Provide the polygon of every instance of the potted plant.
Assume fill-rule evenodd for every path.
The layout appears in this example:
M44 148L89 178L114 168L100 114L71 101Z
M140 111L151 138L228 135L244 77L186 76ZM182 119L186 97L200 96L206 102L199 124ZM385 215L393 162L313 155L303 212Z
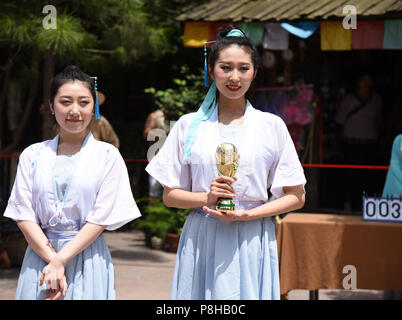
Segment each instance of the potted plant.
M161 197L153 199L150 203L143 208L144 216L133 223L133 227L143 230L150 243L153 248L159 248L162 241L168 251L175 252L177 249L178 240L181 232L181 229L188 213L191 209L187 210L171 208L167 207L163 202Z
M163 243L164 245L163 239L158 236L154 235L155 236L151 236L151 247L154 249L162 249L163 247Z
M174 253L177 252L178 245L183 226L188 215L191 211L193 209L175 209L175 214L170 216L169 222L169 229L165 239L167 250Z
M160 198L156 198L142 209L144 214L142 218L137 220L133 224L133 226L144 231L146 239L146 244L154 248L160 248L163 246L159 243L163 242L170 227L169 222L169 216L170 212L169 208L164 205Z

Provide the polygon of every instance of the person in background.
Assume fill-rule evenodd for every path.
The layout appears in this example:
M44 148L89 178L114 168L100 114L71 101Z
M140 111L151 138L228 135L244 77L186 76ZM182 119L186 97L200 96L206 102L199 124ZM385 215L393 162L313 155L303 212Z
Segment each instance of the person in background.
M120 146L120 142L118 137L109 121L101 114L99 120L93 118L90 124L90 129L95 139L99 141L103 141L114 145L118 150ZM98 91L98 101L99 107L105 102L106 98L104 94Z
M335 119L336 123L341 126L342 133L344 162L347 164L362 165L372 164L376 164L376 149L380 133L382 118L382 99L373 89L373 77L368 73L364 72L359 75L355 91L350 93L345 96L341 103ZM349 211L361 207L361 199L363 191L370 191L370 184L364 171L353 169L346 169L346 174L344 186L344 209Z
M382 195L383 198L390 197L402 197L402 134L399 134L394 140L392 148L390 163Z
M159 141L162 135L167 135L168 131L168 127L166 121L164 112L161 110L156 110L149 114L146 119L143 133L146 140L152 143L157 143L153 140ZM149 192L149 197L152 199L161 196L163 189L159 182L155 178L148 174ZM152 130L157 129L157 131L153 135ZM152 201L149 202L152 203Z
M394 138L391 154L390 165L387 174L382 194L382 198L402 197L402 133ZM386 290L384 293L384 300L402 300L402 291ZM402 123L400 118L399 121L400 127L401 133L402 131Z

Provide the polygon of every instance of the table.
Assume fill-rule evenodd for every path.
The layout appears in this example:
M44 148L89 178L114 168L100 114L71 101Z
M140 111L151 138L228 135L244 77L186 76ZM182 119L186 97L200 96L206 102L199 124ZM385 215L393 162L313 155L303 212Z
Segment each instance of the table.
M327 289L345 289L344 282L351 283L350 278L353 272L349 269L344 273L344 267L349 265L356 267L356 289L383 290L402 290L402 223L388 222L363 221L361 216L346 216L330 214L290 213L286 216L279 225L277 234L281 295L286 295L291 289L306 289L310 290Z

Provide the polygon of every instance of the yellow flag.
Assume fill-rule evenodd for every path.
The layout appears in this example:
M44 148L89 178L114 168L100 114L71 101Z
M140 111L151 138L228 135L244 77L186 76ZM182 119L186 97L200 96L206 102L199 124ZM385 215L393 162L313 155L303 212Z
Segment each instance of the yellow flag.
M211 23L207 22L186 22L184 30L183 45L186 47L202 47L204 46L204 42L207 42L210 34L211 27Z
M321 50L325 51L344 50L351 50L352 46L352 29L345 29L343 26L341 21L331 21L329 22L321 22L320 26L321 38Z

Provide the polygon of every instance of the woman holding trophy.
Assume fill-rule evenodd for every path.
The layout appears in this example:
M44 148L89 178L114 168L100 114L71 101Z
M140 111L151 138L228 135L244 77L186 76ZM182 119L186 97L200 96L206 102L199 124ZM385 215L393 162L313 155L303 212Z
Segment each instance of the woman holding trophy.
M273 216L301 208L305 200L304 186L306 182L303 171L294 146L285 124L278 116L255 110L245 96L256 75L258 64L258 52L241 30L229 26L219 33L217 41L213 43L208 59L209 76L214 80L199 110L181 117L172 129L162 148L145 169L164 186L163 199L166 206L180 208L194 208L185 222L179 244L171 292L171 299L280 299L279 274L275 226L272 220ZM276 199L268 202L268 187Z

